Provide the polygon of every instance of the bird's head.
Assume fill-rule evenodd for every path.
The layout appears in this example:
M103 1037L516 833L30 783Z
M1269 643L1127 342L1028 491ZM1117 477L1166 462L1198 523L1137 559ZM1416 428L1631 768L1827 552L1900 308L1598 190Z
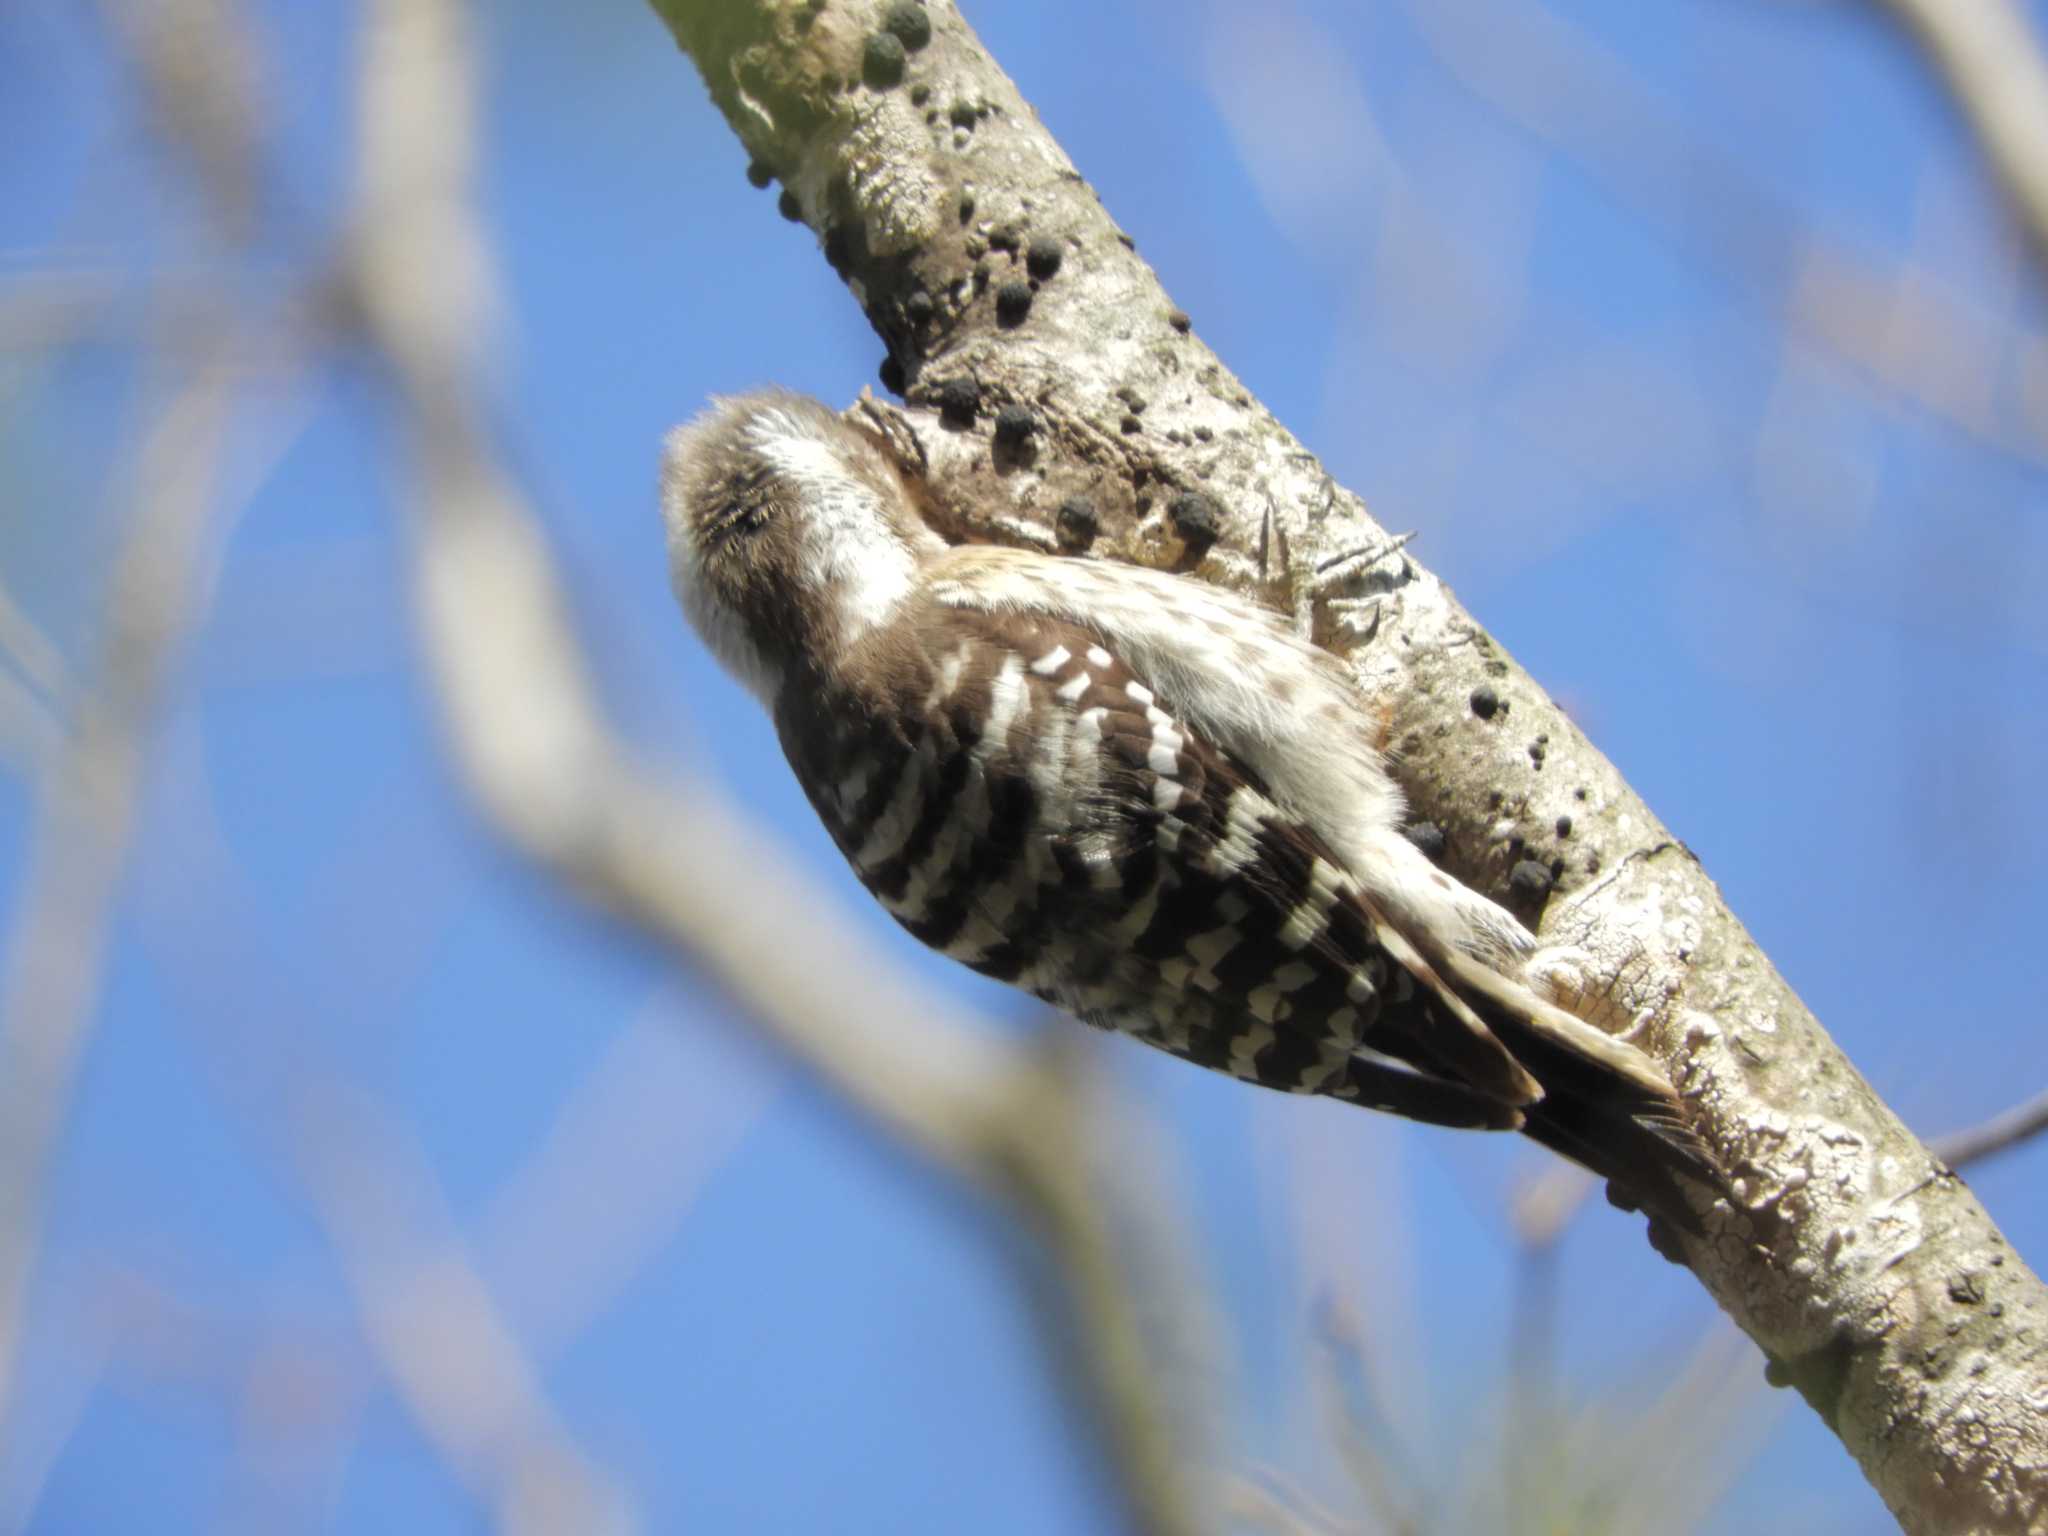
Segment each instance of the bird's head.
M920 565L947 547L925 524L896 464L875 437L804 396L777 389L718 401L698 420L674 430L667 439L661 490L673 584L691 624L729 672L770 703L790 674L840 655L892 615L914 584Z

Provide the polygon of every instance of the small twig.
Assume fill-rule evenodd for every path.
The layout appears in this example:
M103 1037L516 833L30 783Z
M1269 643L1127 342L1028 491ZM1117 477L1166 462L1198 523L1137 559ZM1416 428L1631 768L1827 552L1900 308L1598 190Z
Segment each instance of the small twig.
M110 909L125 858L148 742L163 694L206 591L209 541L218 513L216 486L233 404L232 343L225 337L161 410L144 437L133 474L136 511L107 589L96 669L72 705L69 734L44 767L20 911L0 962L0 1424L5 1424L16 1376L23 1310L35 1251L49 1152L70 1100L72 1079L98 1004Z
M234 242L250 234L257 210L262 128L257 105L257 68L250 18L240 13L241 0L98 0L98 9L125 60L135 72L145 103L162 126L162 138L182 153L206 198L213 227Z
M1355 1536L1355 1528L1307 1493L1277 1468L1264 1464L1251 1466L1243 1475L1231 1481L1227 1491L1232 1514L1241 1520L1255 1522L1278 1536Z
M173 814L166 817L167 858L150 861L135 893L138 934L179 1015L188 1022L218 1099L239 1115L300 1186L348 1288L364 1349L432 1454L490 1517L490 1529L509 1536L632 1536L639 1518L628 1492L582 1448L547 1393L545 1378L457 1230L431 1163L402 1126L320 1044L348 1030L333 1014L325 991L292 969L290 939L251 943L269 918L228 846L195 742L164 754ZM290 1018L300 1026L287 1032L246 1022Z
M2034 249L2037 260L2048 266L2048 64L2024 9L2012 0L1880 0L1920 41L1963 110Z
M473 1490L506 1536L626 1536L639 1529L633 1503L578 1447L559 1420L531 1363L438 1203L425 1198L429 1181L416 1157L408 1170L398 1155L406 1140L364 1099L350 1094L331 1076L301 1082L290 1120L291 1156L350 1284L367 1343L402 1401L443 1462ZM432 1212L431 1225L399 1214L409 1205Z
M2048 1090L1978 1125L1935 1140L1928 1145L1936 1157L1952 1168L1962 1168L2012 1148L2048 1129Z
M1313 1376L1330 1441L1353 1485L1370 1506L1376 1527L1395 1536L1415 1536L1423 1527L1414 1493L1401 1468L1408 1454L1373 1403L1355 1320L1344 1306L1332 1299L1317 1308L1314 1341L1319 1347Z
M1574 1218L1578 1215L1599 1185L1594 1176L1576 1164L1559 1161L1548 1163L1515 1194L1511 1207L1510 1217L1523 1246L1531 1250L1553 1248Z
M1314 568L1314 575L1319 578L1325 577L1337 570L1354 562L1373 564L1406 547L1418 535L1415 529L1391 537L1376 544L1346 551L1325 559Z
M0 585L0 655L45 708L52 708L71 692L72 685L60 653L35 622L17 603L4 585Z
M1641 218L1666 234L1740 303L1772 316L1793 338L1852 364L1873 389L1924 410L2004 454L2037 464L2048 451L2048 438L2035 426L1990 407L1975 381L2001 373L2008 348L2041 343L2037 333L2016 344L2006 329L1980 326L1971 310L1904 267L1875 268L1869 258L1816 230L1696 131L1619 56L1557 7L1499 0L1402 0L1424 44L1490 108L1588 169ZM1961 359L1952 367L1929 369L1917 338L1940 337ZM1885 0L1961 17L1976 0ZM1697 217L1703 206L1715 210L1711 222ZM1953 378L1971 380L1971 388L1954 388Z

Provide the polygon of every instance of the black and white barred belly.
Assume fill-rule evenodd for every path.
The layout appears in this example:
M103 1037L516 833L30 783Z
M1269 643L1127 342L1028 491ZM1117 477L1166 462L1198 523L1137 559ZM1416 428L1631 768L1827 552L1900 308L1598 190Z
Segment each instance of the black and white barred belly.
M1040 615L996 615L933 607L873 638L842 676L788 685L776 711L784 746L812 802L864 884L907 930L932 948L1095 1022L1262 1086L1332 1095L1455 1126L1516 1124L1512 1108L1465 1084L1432 1046L1431 1003L1383 950L1355 884L1313 832L1284 816L1252 773L1193 734L1152 689L1084 628Z

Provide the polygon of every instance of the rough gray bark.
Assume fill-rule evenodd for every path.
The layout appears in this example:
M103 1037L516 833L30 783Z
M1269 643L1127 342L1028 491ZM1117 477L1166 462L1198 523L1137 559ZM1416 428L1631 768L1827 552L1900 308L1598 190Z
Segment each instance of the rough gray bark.
M1074 550L1091 518L1100 527L1088 555L1172 569L1260 596L1352 663L1360 688L1383 710L1415 815L1444 829L1448 868L1594 959L1584 983L1611 1020L1665 1064L1734 1179L1734 1198L1706 1214L1707 1235L1676 1254L1837 1434L1909 1532L2048 1532L2048 1295L1969 1191L1880 1102L1754 945L1705 873L1566 717L1427 571L1412 562L1208 350L1030 109L947 0L651 0L696 64L757 169L781 181L785 211L806 221L886 344L909 409L863 403L927 461L936 517L968 537ZM1555 873L1547 901L1510 873L1527 861Z

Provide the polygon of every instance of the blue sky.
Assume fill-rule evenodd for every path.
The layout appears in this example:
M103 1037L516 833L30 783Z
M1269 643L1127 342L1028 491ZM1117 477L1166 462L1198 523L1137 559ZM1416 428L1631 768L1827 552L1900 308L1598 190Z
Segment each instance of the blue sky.
M2037 1003L2048 653L2048 356L2041 288L1951 108L1875 9L1695 0L1306 0L1251 21L1222 5L989 0L967 14L1213 348L1563 702L1719 881L1735 909L1884 1098L1928 1134L1979 1120L2048 1081ZM448 777L411 647L392 414L364 367L343 355L294 395L252 383L230 465L251 488L153 755L99 1003L53 1170L0 1484L0 1520L36 1531L477 1530L491 1512L409 1414L379 1364L359 1251L336 1233L332 1181L369 1188L384 1256L463 1246L561 1431L650 1530L1116 1532L1124 1524L1032 1314L1029 1258L1016 1236L757 1047L715 994L572 903L485 838ZM648 756L716 778L828 878L880 947L1011 1030L1037 1027L1018 1002L919 954L861 899L782 767L766 722L693 644L669 600L652 486L660 434L711 394L776 381L842 404L873 379L882 350L802 229L778 218L685 60L639 0L478 5L486 91L481 192L507 299L496 380L508 458L547 520L609 708ZM1180 1389L1214 1405L1217 1468L1275 1467L1335 1508L1357 1508L1308 1386L1330 1362L1317 1316L1354 1315L1412 1475L1442 1508L1488 1477L1519 1278L1505 1210L1540 1153L1259 1095L1111 1042L1100 1053L1133 1184L1159 1192L1217 1320ZM1 292L62 272L111 285L107 323L0 352L0 581L81 671L151 377L132 340L154 292L221 273L84 7L28 0L0 16ZM345 220L355 9L298 2L259 7L274 225L231 282L252 304L286 289ZM1558 1255L1560 1389L1571 1407L1634 1402L1717 1324L1697 1286L1650 1254L1636 1222L1589 1209ZM1885 1515L1825 1430L1758 1388L1742 1413L1769 1430L1702 1528L1873 1532ZM1987 1165L1971 1180L2023 1254L2048 1242L2041 1146ZM34 779L20 749L0 782L0 891L17 914Z

